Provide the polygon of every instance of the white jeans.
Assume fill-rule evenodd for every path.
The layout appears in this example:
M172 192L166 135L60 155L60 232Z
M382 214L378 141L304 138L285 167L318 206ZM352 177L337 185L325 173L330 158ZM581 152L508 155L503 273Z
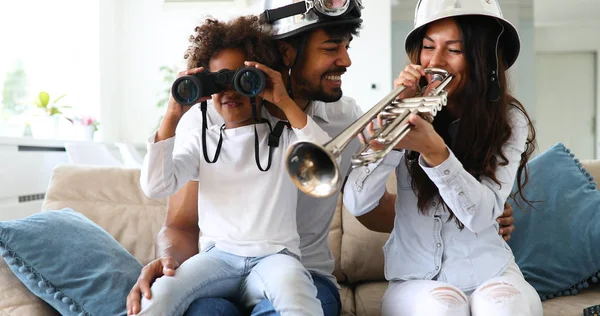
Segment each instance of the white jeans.
M317 291L310 274L296 256L286 250L279 253L262 257L243 257L224 252L213 246L206 251L196 255L187 260L176 269L174 276L164 276L156 280L151 287L152 298L149 300L143 297L141 303L142 310L137 316L176 316L183 315L192 302L199 298L227 298L240 303L245 307L251 307L266 298L271 302L277 312L281 315L308 316L323 315L322 303L316 298Z
M486 281L473 291L466 293L448 283L429 280L395 281L390 282L383 299L382 306L382 316L420 316L425 315L448 316L540 316L544 314L539 296L533 287L526 282L518 266L513 262L502 275Z

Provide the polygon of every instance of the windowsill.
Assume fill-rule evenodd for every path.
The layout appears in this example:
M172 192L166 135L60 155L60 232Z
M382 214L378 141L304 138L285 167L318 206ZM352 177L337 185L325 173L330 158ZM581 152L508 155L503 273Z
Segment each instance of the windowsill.
M0 146L11 146L22 145L26 146L49 147L64 147L65 143L69 142L86 143L95 143L104 144L110 147L114 147L114 143L110 143L93 141L72 140L64 139L40 139L29 137L8 137L0 136ZM137 148L141 148L145 149L145 146L141 144L132 144Z

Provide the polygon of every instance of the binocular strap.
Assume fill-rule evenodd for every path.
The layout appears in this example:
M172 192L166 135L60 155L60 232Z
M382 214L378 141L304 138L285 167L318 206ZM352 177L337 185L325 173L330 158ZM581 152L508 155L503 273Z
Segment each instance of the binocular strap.
M208 157L206 145L206 138L207 122L206 124L207 119L206 114L207 106L207 102L203 101L201 104L201 109L203 117L202 126L202 146L204 158L207 163L214 163L217 161L220 154L222 143L223 138L222 137L222 132L225 127L225 124L222 125L220 131L219 139L216 150L215 155L211 161Z
M270 132L269 135L268 144L269 148L268 161L266 168L262 168L260 161L259 150L259 140L258 135L255 124L255 159L258 167L262 172L269 170L271 165L273 149L279 145L279 141L284 128L292 126L288 122L282 121L278 121L276 125L274 131L269 121L265 119L261 119L262 122L268 124Z
M285 127L291 127L290 122L278 121L274 130L268 120L263 118L259 123L266 123L269 127L269 134L268 143L269 149L267 167L263 168L260 162L259 147L259 141L258 132L255 125L254 127L255 131L255 159L258 169L264 172L269 170L271 165L273 149L279 145L279 141ZM222 132L225 127L225 123L221 126L218 144L213 159L209 159L207 151L206 142L207 119L206 114L207 106L207 102L205 101L201 103L201 109L203 117L202 126L202 146L204 159L208 163L215 163L219 157L223 141ZM254 117L256 121L256 113L253 113Z

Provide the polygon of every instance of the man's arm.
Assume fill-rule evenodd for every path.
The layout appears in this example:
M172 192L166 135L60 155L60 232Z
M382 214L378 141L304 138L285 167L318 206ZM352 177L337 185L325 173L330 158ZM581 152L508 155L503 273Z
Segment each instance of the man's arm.
M361 223L361 224L370 230L385 233L391 233L394 226L395 210L395 203L396 195L390 193L386 190L379 203L373 210L361 216L356 217ZM502 235L505 241L510 240L510 235L515 229L514 224L513 209L509 203L505 203L503 212L497 220L500 225L499 234Z
M198 245L199 232L198 221L198 207L197 202L198 186L198 182L190 181L168 199L168 206L166 218L163 226L157 236L157 243L155 251L156 259L144 266L137 281L134 285L127 297L127 315L135 315L140 311L141 295L145 295L146 299L151 299L151 286L156 279L164 275L173 276L179 265L199 252Z
M166 218L163 226L157 235L156 254L156 258L165 257L174 257L178 263L182 263L199 252L198 245L199 236L198 217L198 182L194 181L190 181L168 199L168 208Z
M394 202L395 204L396 195L391 193L386 190L384 194L380 200L378 205L374 209L367 213L356 218L367 228L373 231L385 233L391 233L394 226L395 210Z

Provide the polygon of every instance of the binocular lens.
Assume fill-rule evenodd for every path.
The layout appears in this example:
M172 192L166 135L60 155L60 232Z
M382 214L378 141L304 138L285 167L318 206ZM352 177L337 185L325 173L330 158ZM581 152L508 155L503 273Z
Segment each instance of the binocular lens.
M252 95L252 96L256 95L260 93L264 86L264 80L258 73L251 71L245 71L239 78L238 86L241 91L247 95Z
M190 104L195 102L199 97L199 92L198 85L189 79L185 79L178 82L174 90L176 98L180 103L185 104Z

